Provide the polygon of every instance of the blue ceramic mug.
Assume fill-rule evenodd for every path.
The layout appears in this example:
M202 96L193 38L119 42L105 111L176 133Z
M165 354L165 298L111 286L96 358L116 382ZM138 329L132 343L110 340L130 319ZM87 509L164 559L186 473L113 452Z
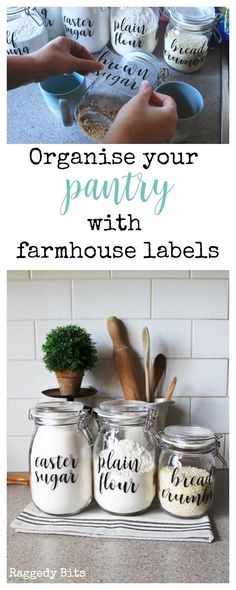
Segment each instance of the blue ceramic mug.
M204 104L203 98L200 92L193 86L187 83L179 81L169 81L158 86L157 91L171 97L176 101L178 117L176 135L172 142L177 143L184 142L187 138L193 134L198 121L198 118L203 108Z
M82 99L86 90L86 84L85 77L74 71L71 75L65 75L53 76L44 81L39 84L41 92L46 103L51 112L58 118L60 118L65 126L69 126L73 123L73 119L75 108Z

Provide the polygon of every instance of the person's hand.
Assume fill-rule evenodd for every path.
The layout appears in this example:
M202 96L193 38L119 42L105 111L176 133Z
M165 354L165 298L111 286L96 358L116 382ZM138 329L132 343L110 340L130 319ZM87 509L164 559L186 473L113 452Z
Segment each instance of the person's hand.
M35 64L35 72L37 72L37 81L43 80L52 75L70 74L71 72L75 71L83 75L101 70L103 68L102 64L95 59L88 50L78 43L66 37L60 36L53 40L37 51L32 54L32 58Z
M177 110L175 101L170 97L160 93L154 92L148 82L143 82L140 88L139 93L120 109L104 140L107 143L164 143L169 141L175 136L177 120Z
M8 56L7 61L7 88L10 90L34 82L41 82L51 76L69 74L75 71L84 75L95 72L102 69L103 65L94 58L87 49L78 43L66 37L61 36L49 42L45 46L29 55L19 56Z

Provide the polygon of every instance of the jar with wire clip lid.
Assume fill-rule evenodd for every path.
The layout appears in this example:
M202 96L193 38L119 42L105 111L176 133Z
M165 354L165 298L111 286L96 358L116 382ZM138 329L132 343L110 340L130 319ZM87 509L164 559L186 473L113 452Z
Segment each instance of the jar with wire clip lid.
M151 505L156 493L156 448L154 439L146 427L148 420L148 405L144 402L119 400L115 401L102 402L96 412L99 425L99 432L94 446L93 457L94 491L94 496L98 504L106 511L118 514L135 514L146 511Z
M132 51L123 57L119 62L106 59L106 63L104 69L98 76L90 77L91 82L82 101L78 106L76 113L76 120L82 131L87 135L96 141L102 141L104 137L120 109L133 97L137 94L143 81L148 81L154 90L160 84L166 80L169 74L168 69L164 67L162 62L152 54L144 51Z
M164 40L164 58L167 64L178 71L185 73L191 73L199 70L204 64L207 56L209 43L212 32L217 35L216 28L216 16L214 7L202 7L198 8L192 7L175 7L166 9L169 18L169 22L166 28Z
M7 32L6 36L7 50L7 55L27 55L43 47L48 41L48 35L44 19L37 8L23 7L7 7Z
M66 515L78 513L87 507L92 497L92 447L97 430L94 424L94 420L83 408L83 404L75 402L56 402L46 402L38 404L29 411L29 418L34 420L35 428L30 447L29 457L30 475L30 485L32 500L36 507L47 513L58 515Z
M178 426L168 426L163 431L158 434L159 442L161 449L158 465L158 495L160 504L163 509L175 516L185 518L195 518L203 516L210 508L212 504L215 484L215 456L218 456L224 464L226 463L219 453L219 439L220 435L215 435L210 429L197 426Z
M116 52L122 55L126 55L128 51L136 50L140 50L152 52L154 51L158 41L159 12L159 8L131 6L133 7L117 7L111 8L111 44Z

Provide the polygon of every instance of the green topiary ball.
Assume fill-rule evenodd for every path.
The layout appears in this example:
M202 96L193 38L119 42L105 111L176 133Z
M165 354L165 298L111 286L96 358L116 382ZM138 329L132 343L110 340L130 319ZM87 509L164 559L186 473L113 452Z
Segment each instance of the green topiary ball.
M70 324L70 325L58 327L52 330L47 334L45 342L42 346L42 349L44 353L43 360L48 370L55 372L67 369L78 372L84 372L91 369L97 360L97 348L89 333L84 329L76 325Z

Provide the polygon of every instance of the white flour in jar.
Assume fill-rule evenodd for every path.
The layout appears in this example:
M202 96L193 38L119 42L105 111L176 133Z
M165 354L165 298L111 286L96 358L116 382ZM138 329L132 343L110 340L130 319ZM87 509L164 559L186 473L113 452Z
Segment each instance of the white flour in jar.
M157 37L158 21L153 9L148 7L140 8L123 7L115 10L112 12L111 23L111 42L113 47L119 54L124 55L128 52L137 49L141 49L153 52L157 44Z
M183 32L179 33L174 29L172 29L165 35L164 48L164 59L169 66L182 72L189 73L199 70L201 68L205 61L208 49L208 39L206 35Z
M212 502L214 487L214 479L212 472L192 466L183 467L161 466L158 470L158 495L161 506L168 512L181 517L199 517L206 513L211 506Z
M119 514L128 514L137 513L146 510L151 504L155 495L155 474L156 470L154 460L150 452L137 442L131 439L126 438L121 440L115 440L111 447L101 451L99 455L94 457L94 496L100 506L106 510L112 512Z
M64 514L71 514L79 512L89 504L92 494L92 482L91 449L87 440L83 433L77 431L75 426L40 426L37 430L32 443L32 447L30 457L30 469L31 473L30 482L32 499L35 505L41 510L48 513L57 515Z
M7 22L7 54L29 54L45 45L48 40L48 35L43 23L40 27L31 16L25 14L17 18L15 18Z

